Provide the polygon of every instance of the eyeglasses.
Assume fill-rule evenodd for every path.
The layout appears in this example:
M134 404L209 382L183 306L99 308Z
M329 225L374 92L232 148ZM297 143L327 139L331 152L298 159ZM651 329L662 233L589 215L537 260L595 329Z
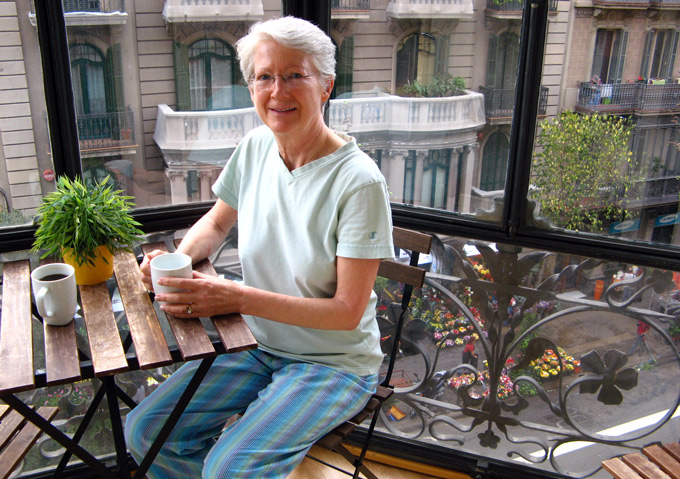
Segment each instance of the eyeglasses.
M266 73L251 77L250 81L256 89L264 91L272 89L275 83L276 77L280 77L284 85L289 89L294 89L302 87L308 83L308 79L320 73L318 72L306 75L297 72L283 75L277 75Z

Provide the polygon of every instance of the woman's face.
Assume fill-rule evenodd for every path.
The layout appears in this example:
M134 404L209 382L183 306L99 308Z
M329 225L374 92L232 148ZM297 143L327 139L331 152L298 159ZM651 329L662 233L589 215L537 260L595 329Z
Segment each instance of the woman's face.
M305 139L303 135L313 133L317 127L324 124L321 106L329 97L332 85L327 90L320 74L316 71L307 55L295 50L287 48L273 41L261 41L256 48L253 59L254 76L248 84L255 109L262 120L277 136L298 135L297 140Z

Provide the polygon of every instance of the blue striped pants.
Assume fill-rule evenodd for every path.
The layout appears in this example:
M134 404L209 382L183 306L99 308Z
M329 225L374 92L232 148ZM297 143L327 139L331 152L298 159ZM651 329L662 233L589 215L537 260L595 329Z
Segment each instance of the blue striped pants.
M300 463L311 446L322 436L360 411L373 393L377 384L378 375L362 377L324 366L277 357L259 350L218 356L146 475L151 479L192 478L218 479L259 478L284 478ZM126 416L125 435L131 453L138 462L149 448L198 366L198 362L188 362L176 371L156 390ZM223 430L226 420L237 413L243 416Z

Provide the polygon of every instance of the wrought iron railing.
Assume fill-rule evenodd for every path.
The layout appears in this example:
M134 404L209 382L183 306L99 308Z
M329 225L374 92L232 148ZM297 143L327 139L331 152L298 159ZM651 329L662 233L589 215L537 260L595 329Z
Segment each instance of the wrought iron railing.
M588 82L580 82L576 107L582 111L591 112L610 112L623 113L667 111L671 112L680 110L680 84L655 84L633 83L609 84L595 84Z
M64 13L82 12L95 13L125 12L125 0L62 0Z
M128 146L135 145L134 126L134 118L132 110L124 112L118 112L97 114L77 115L77 124L78 136L81 150L100 149Z
M332 10L370 10L370 0L332 0L331 5Z
M490 10L502 12L521 12L523 9L524 0L487 0L486 8ZM549 0L549 12L557 12L557 0Z
M499 119L503 118L508 119L512 118L514 108L516 91L515 89L497 89L480 86L479 91L484 95L485 113L488 118L495 119ZM538 114L540 116L546 116L549 88L541 86L540 88Z
M402 334L402 356L396 366L395 394L390 405L381 411L382 428L395 436L479 455L489 460L508 461L574 477L607 477L598 474L602 460L656 440L676 440L670 421L680 404L678 381L680 326L671 311L680 309L680 300L674 299L672 272L641 268L624 280L625 265L527 250L520 247L469 241L458 238L434 238L431 272L427 276L426 285L411 302L411 317ZM381 337L389 342L392 320L392 301L399 301L399 291L394 285L382 284ZM463 346L474 343L473 355L466 363L461 360ZM659 307L676 301L671 309Z
M646 7L650 5L650 0L593 0L593 5L595 6L615 8L642 8Z

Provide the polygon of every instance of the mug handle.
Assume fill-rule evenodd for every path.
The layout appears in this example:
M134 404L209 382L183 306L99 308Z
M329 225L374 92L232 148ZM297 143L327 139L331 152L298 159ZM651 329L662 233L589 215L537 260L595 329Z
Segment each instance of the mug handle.
M45 297L49 291L47 287L41 287L38 292L35 296L36 304L38 311L44 318L50 318L54 317L55 313L51 311L46 310L45 305Z

